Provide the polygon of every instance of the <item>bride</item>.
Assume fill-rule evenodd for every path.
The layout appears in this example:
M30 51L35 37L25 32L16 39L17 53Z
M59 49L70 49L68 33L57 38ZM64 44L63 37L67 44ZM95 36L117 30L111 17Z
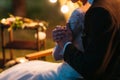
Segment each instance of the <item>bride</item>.
M33 60L35 61L30 61L23 63L18 64L6 70L1 73L0 74L0 80L75 80L79 78L83 79L82 75L78 74L74 69L65 62L64 61L60 63L46 62L47 61ZM88 0L88 2L86 2L84 6L81 7L76 9L77 10L74 10L69 20L68 21L68 25L67 27L72 31L74 38L75 38L73 42L74 42L74 44L77 48L82 50L83 52L84 50L84 49L82 45L82 40L81 38L82 32L84 28L83 23L84 25L84 18L85 12L84 8L87 9L90 7L90 4L92 0ZM57 45L56 46L54 50L53 55L53 56L55 59L56 60L61 60L62 58L61 54L63 50ZM70 0L74 3L78 1L83 1L81 0ZM57 26L60 27L62 26ZM88 8L85 8L86 7Z

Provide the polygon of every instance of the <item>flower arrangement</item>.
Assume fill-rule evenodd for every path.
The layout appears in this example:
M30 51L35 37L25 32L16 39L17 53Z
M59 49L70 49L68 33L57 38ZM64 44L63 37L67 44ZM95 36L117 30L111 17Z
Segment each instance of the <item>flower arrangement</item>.
M1 23L5 25L9 25L10 27L9 26L8 31L12 30L10 29L22 28L23 23L22 18L23 17L20 17L16 16L16 17L12 15L10 15L10 17L5 19L4 17L1 21Z
M46 21L34 21L28 18L18 17L20 16L14 16L10 14L9 16L11 17L7 18L3 18L0 22L1 23L4 25L6 25L10 26L8 29L9 32L10 30L19 28L24 29L25 26L29 26L30 27L39 25L40 26L39 29L41 31L46 31L48 24Z

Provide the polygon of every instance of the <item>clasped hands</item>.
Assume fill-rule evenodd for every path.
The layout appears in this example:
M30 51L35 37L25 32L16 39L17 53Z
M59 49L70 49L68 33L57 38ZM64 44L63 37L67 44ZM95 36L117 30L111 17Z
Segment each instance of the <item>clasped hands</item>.
M64 47L64 46L67 42L71 42L72 40L72 33L70 29L69 28L69 27L56 26L56 27L52 32L52 36L54 41L62 48Z

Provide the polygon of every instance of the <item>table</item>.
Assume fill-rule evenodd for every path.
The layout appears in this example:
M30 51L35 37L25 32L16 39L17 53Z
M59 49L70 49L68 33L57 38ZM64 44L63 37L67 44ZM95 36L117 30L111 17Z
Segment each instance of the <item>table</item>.
M3 59L3 63L4 65L6 61L5 50L5 49L9 49L10 51L10 59L13 59L13 54L12 49L16 49L23 50L21 49L31 50L35 50L39 51L41 48L41 47L45 48L45 42L46 38L42 40L39 40L39 31L40 29L38 28L42 27L40 25L30 26L25 26L23 30L25 29L29 30L27 29L31 30L35 30L37 34L38 37L33 41L26 40L28 41L20 40L14 40L13 37L14 37L13 32L16 30L13 29L8 32L9 34L9 41L7 42L5 42L5 38L4 40L5 36L4 32L5 34L5 29L7 29L11 26L9 25L5 25L1 23L0 22L1 34L1 38L2 52ZM20 29L22 28L18 28L16 29ZM43 32L45 32L44 30Z

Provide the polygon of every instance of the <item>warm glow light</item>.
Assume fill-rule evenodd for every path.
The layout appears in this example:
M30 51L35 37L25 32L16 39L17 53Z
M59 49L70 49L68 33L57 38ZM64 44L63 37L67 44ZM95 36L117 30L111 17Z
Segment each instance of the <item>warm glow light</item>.
M63 5L61 8L61 12L63 13L67 13L69 10L68 6L67 5Z
M52 3L56 3L58 1L56 0L48 0Z

